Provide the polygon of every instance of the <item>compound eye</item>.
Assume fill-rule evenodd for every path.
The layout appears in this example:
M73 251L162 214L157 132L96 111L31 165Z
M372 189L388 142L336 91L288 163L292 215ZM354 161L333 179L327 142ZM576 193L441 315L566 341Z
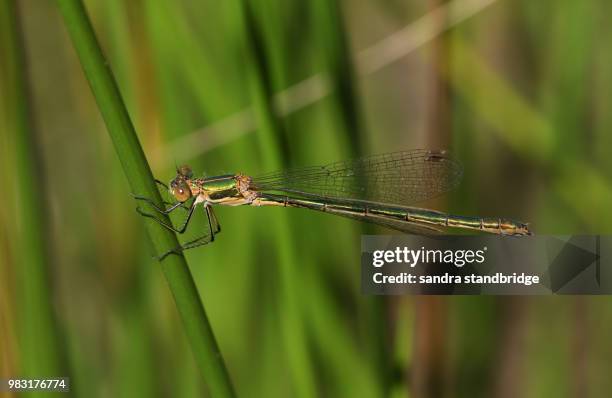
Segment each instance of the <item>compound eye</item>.
M177 200L181 202L183 202L187 200L191 197L191 191L185 182L181 182L172 187L172 193Z

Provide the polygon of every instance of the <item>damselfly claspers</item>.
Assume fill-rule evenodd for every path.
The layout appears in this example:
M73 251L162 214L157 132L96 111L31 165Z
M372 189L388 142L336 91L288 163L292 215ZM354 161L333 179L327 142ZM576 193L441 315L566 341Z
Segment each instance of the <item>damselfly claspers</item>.
M462 175L462 166L445 151L425 150L412 150L376 155L342 162L266 174L258 177L241 174L194 178L191 168L184 166L177 168L177 174L168 186L160 181L155 181L167 188L177 202L168 208L160 209L148 198L138 196L134 198L149 202L157 212L167 214L179 208L187 209L188 213L179 229L138 208L136 209L144 216L153 218L166 228L179 233L185 232L195 208L198 204L202 203L208 216L209 233L162 255L160 260L170 254L212 242L216 233L220 232L220 227L212 209L212 205L237 206L241 205L295 207L316 210L376 224L404 232L430 235L454 228L473 230L502 235L531 235L527 224L507 219L452 215L437 211L408 206L432 198L450 190L458 184Z

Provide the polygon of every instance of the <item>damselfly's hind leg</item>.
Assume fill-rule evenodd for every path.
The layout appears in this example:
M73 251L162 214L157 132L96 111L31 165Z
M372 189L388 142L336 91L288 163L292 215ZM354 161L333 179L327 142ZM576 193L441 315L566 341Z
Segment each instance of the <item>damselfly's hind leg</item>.
M221 226L211 206L206 206L205 208L208 216L209 226L209 228L214 241L214 235L220 232L221 232Z
M183 251L190 249L208 244L214 241L214 235L208 235L208 234L199 237L173 249L168 251L157 257L157 261L161 261L169 255L174 254L180 255Z
M221 231L221 227L213 211L211 206L205 206L206 211L208 216L209 233L187 242L178 247L167 252L157 257L158 260L161 261L169 255L172 254L179 254L186 250L194 248L208 244L214 242L215 235Z

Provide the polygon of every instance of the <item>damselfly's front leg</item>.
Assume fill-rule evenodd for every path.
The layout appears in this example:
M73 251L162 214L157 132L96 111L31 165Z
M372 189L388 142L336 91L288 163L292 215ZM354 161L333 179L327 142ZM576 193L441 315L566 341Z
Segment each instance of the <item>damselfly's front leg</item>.
M153 180L159 185L163 186L166 190L170 190L169 189L168 185L161 181L157 179Z
M193 214L195 208L198 202L194 198L188 212L188 214L181 227L177 229L172 225L166 223L156 217L152 214L147 213L143 211L140 207L135 208L142 216L154 219L157 222L161 225L170 230L180 234L184 233ZM174 206L174 208L178 208L178 206ZM180 206L183 204L179 202Z
M205 206L206 211L208 216L209 223L209 234L204 235L199 237L184 244L157 257L158 260L161 261L169 255L172 254L179 254L186 250L194 248L208 244L214 242L215 235L221 231L221 227L217 219L211 206ZM212 227L214 223L215 227Z
M147 197L135 195L133 194L131 195L135 198L133 199L144 201L151 205L153 209L162 214L168 214L175 210L176 209L181 207L187 210L188 208L184 206L183 207L184 203L180 202L172 203L164 201L161 203L168 204L172 204L171 208L163 209L158 207L153 200Z
M162 201L163 205L169 204L173 205L169 208L165 208L163 209L157 206L155 202L151 199L147 197L142 196L133 194L131 194L136 200L140 200L144 201L148 203L158 212L164 214L168 214L180 207L186 210L189 210L189 207L184 206L184 203L178 202L172 202ZM163 186L168 191L168 185L157 179L153 180L159 185Z

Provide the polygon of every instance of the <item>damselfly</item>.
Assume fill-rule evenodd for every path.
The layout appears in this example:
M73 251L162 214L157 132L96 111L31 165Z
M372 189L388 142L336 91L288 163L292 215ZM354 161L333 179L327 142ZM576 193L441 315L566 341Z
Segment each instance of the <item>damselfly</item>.
M267 174L257 177L240 174L200 178L194 178L192 171L188 166L178 167L176 176L169 185L156 181L167 189L176 201L171 207L162 209L156 206L151 199L139 196L134 198L149 202L157 212L167 214L179 208L189 211L182 225L178 229L137 207L139 212L144 216L153 218L163 226L178 233L185 232L196 206L202 203L208 216L208 233L160 256L160 260L170 254L212 242L216 233L220 232L220 226L213 212L212 205L237 206L241 205L293 207L310 209L381 225L402 232L432 235L452 228L472 230L504 235L530 235L528 224L500 218L488 218L453 215L437 211L408 206L437 196L454 188L460 181L462 174L462 166L445 151L413 150L370 156L348 161Z

